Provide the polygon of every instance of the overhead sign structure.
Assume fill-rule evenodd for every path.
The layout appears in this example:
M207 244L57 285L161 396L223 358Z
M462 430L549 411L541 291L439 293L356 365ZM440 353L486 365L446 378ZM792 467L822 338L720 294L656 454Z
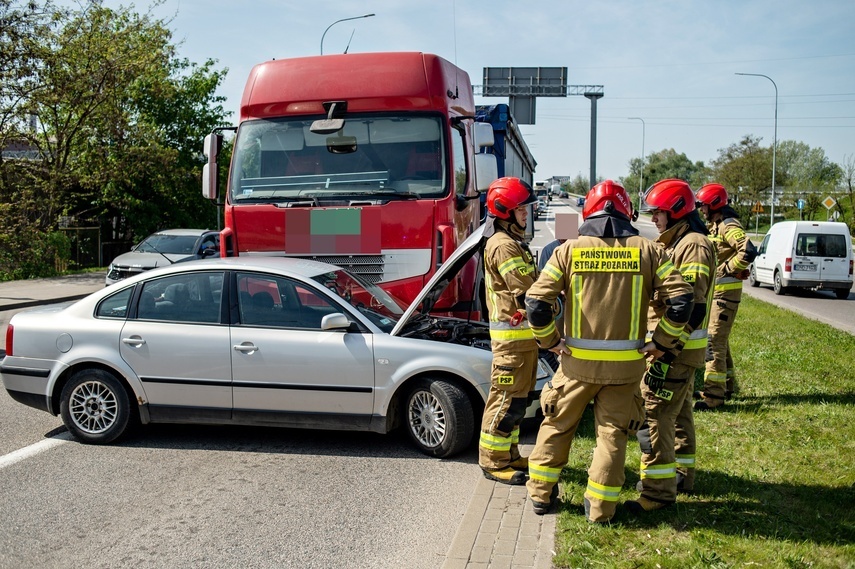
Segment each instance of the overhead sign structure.
M496 67L483 69L483 75L482 96L508 96L511 113L519 124L535 124L536 104L536 97L567 97L568 67Z
M831 209L835 206L837 202L836 201L833 197L829 196L828 196L822 202L825 207L830 210Z

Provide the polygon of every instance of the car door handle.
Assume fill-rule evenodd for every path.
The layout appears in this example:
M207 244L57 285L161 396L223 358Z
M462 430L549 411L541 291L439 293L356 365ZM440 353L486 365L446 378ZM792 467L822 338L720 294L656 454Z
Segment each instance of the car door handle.
M250 342L246 342L241 344L233 346L233 349L237 351L250 354L259 350L256 346Z
M138 336L135 336L127 338L122 338L122 343L135 347L139 347L147 343L145 340Z

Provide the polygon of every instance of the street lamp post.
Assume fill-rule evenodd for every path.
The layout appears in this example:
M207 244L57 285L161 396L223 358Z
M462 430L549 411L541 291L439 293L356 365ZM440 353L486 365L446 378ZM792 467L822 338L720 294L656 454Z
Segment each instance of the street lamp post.
M645 122L642 118L638 117L629 117L629 120L640 120L642 123L642 142L641 159L640 170L639 193L639 199L643 192L643 179L644 157L645 149L644 151L645 139L645 130L646 126Z
M777 84L767 75L752 73L736 73L736 75L751 76L756 76L766 78L773 84L775 91L774 131L773 146L772 180L770 215L770 227L774 224L775 198L776 151L777 131L778 94Z
M324 38L328 30L333 26L338 23L351 20L372 17L376 15L372 12L371 14L367 14L359 16L340 19L334 22L327 27L322 35L320 46L320 54L323 55L323 46Z

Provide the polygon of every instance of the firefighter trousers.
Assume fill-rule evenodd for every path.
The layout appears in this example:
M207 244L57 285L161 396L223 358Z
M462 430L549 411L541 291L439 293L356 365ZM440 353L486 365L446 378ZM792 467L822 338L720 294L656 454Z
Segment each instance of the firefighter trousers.
M705 400L713 406L720 406L724 401L727 381L735 382L735 372L731 350L729 344L729 338L739 305L739 299L714 299L710 310L708 330L709 337L707 351L703 390Z
M527 408L531 401L536 382L538 351L536 346L530 350L507 353L493 353L491 384L482 420L479 444L479 465L486 470L501 470L507 468L509 464L520 457L518 446L519 440L519 428Z
M691 391L693 386L695 368L674 362L669 369L663 389L655 393L642 383L641 389L644 400L646 422L637 435L642 452L640 470L642 496L655 502L670 503L676 502L678 470L682 468L681 477L684 489L689 468L693 485L694 475L695 437L693 420ZM676 438L679 430L680 439Z
M593 400L596 437L596 446L588 473L587 487L584 496L590 506L585 508L589 522L608 522L615 513L621 488L625 480L624 468L628 433L637 431L644 419L638 382L617 385L589 383L566 378L559 370L544 390L540 401L545 416L539 430L535 447L529 458L529 478L527 489L532 500L548 504L553 486L558 483L561 470L567 462L572 441L587 404Z

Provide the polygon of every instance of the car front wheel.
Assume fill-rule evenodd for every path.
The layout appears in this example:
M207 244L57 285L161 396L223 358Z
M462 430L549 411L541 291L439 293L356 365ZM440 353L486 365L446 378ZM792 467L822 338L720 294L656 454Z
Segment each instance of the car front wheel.
M128 395L123 384L111 374L101 369L89 369L75 372L61 392L60 409L63 422L73 436L81 442L92 444L104 444L112 442L124 434L130 424L131 410Z
M756 277L755 268L753 264L750 267L748 280L751 287L759 287L760 284Z
M472 439L474 431L474 415L471 401L465 392L454 384L438 379L421 379L408 394L404 408L404 421L408 435L420 451L431 456L443 458L459 453L468 446Z

